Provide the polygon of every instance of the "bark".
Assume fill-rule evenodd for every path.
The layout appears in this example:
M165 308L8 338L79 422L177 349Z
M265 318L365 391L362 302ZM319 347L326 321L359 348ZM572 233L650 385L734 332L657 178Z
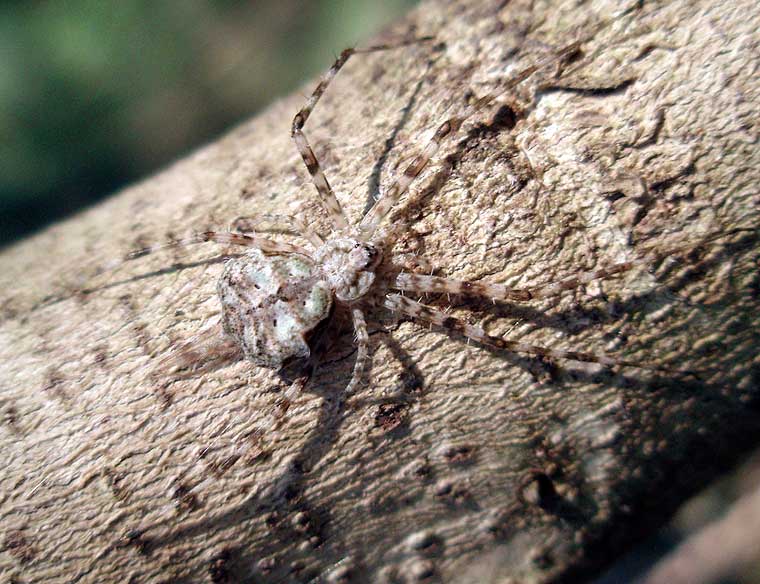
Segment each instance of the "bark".
M418 250L443 275L532 286L661 250L685 245L691 252L543 302L466 306L483 314L489 331L545 346L607 353L701 372L697 377L539 360L487 350L405 321L372 332L373 366L366 385L346 403L338 403L354 362L351 335L342 336L279 430L257 440L256 429L274 406L283 385L273 372L241 362L178 379L159 361L213 319L218 310L213 291L221 268L212 246L166 251L99 274L127 251L196 231L225 227L237 216L269 212L298 214L326 230L311 184L289 136L289 121L305 99L299 91L214 143L110 200L3 252L0 260L3 295L0 330L3 474L0 478L0 568L7 582L375 581L546 582L592 574L667 519L677 504L735 461L760 435L758 407L757 233L741 232L698 245L707 236L757 224L759 175L757 63L760 13L757 2L538 3L487 1L424 3L387 34L432 33L445 47L421 45L351 60L319 104L306 129L343 206L354 221L445 116L505 82L511 72L602 26L560 77L551 66L467 125L424 173L394 219L409 225L397 248Z
M760 489L755 488L752 492L745 494L733 504L723 517L713 521L690 536L656 565L643 580L643 584L708 584L727 581L756 582L760 560L760 547L757 542L756 534L760 531Z

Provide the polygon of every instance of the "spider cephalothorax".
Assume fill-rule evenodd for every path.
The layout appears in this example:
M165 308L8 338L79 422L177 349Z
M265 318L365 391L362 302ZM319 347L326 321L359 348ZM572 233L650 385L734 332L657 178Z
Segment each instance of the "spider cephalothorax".
M382 254L379 248L371 243L364 242L348 237L338 237L329 240L317 250L314 256L316 262L320 265L327 282L334 292L337 299L346 303L354 302L364 296L370 289L376 278L375 269L382 260Z

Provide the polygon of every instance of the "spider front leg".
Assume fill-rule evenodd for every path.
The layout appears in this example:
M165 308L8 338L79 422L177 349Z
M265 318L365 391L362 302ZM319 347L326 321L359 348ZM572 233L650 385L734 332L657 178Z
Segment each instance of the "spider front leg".
M583 362L596 363L606 366L624 366L652 370L666 371L672 373L677 372L667 368L614 358L604 355L584 352L557 350L519 342L489 335L479 326L471 325L459 319L434 308L422 304L397 294L391 294L386 297L384 304L389 310L406 315L417 321L431 324L462 335L479 343L499 349L519 353L559 359L566 359Z
M406 40L395 44L378 45L361 49L348 48L343 51L320 81L305 105L295 116L292 123L291 135L303 160L320 197L320 201L329 216L334 227L339 230L347 228L349 223L303 131L304 126L317 103L326 90L330 83L352 55L359 53L367 53L387 50L402 47L418 42L431 40L432 36Z
M413 160L404 171L379 198L362 219L360 226L362 237L366 240L370 239L379 225L438 151L443 141L455 135L465 120L476 114L495 101L498 96L518 85L538 71L550 64L560 61L577 52L580 46L578 41L565 47L552 56L522 70L512 77L504 87L497 93L489 94L475 101L459 116L454 116L441 123L423 149Z
M391 289L421 294L432 293L451 294L471 298L498 301L526 301L551 297L564 291L574 289L594 281L599 280L628 271L638 266L649 266L670 257L674 257L691 252L696 248L721 238L744 232L755 232L753 228L739 228L712 234L693 244L663 250L649 249L645 256L614 264L608 267L581 273L554 282L523 288L512 288L501 284L489 282L474 282L449 278L408 273L399 273L390 285Z

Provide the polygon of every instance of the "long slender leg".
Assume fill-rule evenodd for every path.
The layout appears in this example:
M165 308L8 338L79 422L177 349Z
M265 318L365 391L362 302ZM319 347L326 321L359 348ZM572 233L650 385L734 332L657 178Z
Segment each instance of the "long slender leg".
M324 243L324 239L296 217L287 215L271 214L262 214L254 216L244 216L238 217L230 223L230 230L246 233L261 231L301 236L308 240L315 248L321 247Z
M318 368L321 357L324 353L325 346L332 336L326 330L317 338L311 354L307 361L301 366L298 375L278 397L273 406L266 414L261 422L257 426L252 436L255 444L254 448L245 455L248 460L255 460L264 453L273 441L273 437L266 434L273 434L288 422L288 413ZM231 459L228 468L241 458L242 454ZM338 324L334 321L328 324L328 330L336 330L332 328Z
M665 250L649 249L646 256L614 264L608 267L582 273L550 283L524 288L511 288L501 284L488 282L473 282L434 276L406 273L399 273L390 287L397 290L416 293L438 293L459 295L466 297L506 301L524 301L547 298L597 280L628 271L636 266L651 265L666 258L688 253L701 246L722 238L743 232L755 232L753 228L737 228L728 231L715 233L704 237L699 241L687 246L682 246Z
M207 242L212 242L224 245L237 245L245 247L256 247L265 253L274 254L292 254L309 255L308 251L301 247L288 243L275 241L253 235L249 235L240 233L208 231L194 235L188 238L148 247L129 253L124 260L129 261L165 249L190 246Z
M325 328L313 340L311 354L307 360L301 367L297 377L278 399L273 409L260 427L264 430L268 431L279 428L286 420L286 415L297 397L304 389L308 382L315 373L324 354L331 341L335 336L340 327L340 322L332 317Z
M166 378L168 372L172 372L172 377L179 379L194 376L223 367L242 358L240 347L231 339L221 334L221 327L218 319L213 319L200 330L187 340L170 350L167 355L160 358L154 368L156 378Z
M183 239L155 245L133 251L120 258L115 258L99 267L97 272L98 276L107 273L112 274L134 260L166 249L177 248L183 248L207 242L213 242L224 245L234 245L257 248L266 254L278 255L295 254L311 257L307 250L297 245L275 241L253 235L237 233L208 231ZM90 294L98 290L122 283L123 282L112 282L106 285L98 285L90 284L80 288L77 293ZM224 259L227 254L224 254L213 261ZM55 299L56 303L60 299Z
M320 81L305 105L295 116L292 123L291 135L305 164L320 197L321 202L336 229L344 229L348 226L348 222L342 209L303 131L305 125L312 111L330 83L352 55L359 53L368 53L396 48L423 41L430 40L430 36L405 40L395 44L378 45L360 49L348 48L343 51Z
M356 336L357 350L357 355L351 379L345 391L345 395L350 395L355 392L362 380L369 358L369 339L366 321L363 312L358 308L352 308L351 313Z
M435 325L462 335L485 345L509 351L546 357L602 364L606 366L625 366L653 370L676 372L667 368L620 359L613 358L605 355L584 352L557 350L509 340L489 335L479 326L471 325L446 313L424 305L397 294L392 294L387 297L384 303L386 307L392 311L404 314L415 320Z
M286 420L288 411L302 391L313 374L316 367L315 363L310 361L304 368L300 376L294 380L278 399L273 410L270 413L262 428L266 431L273 431L279 428Z
M511 78L506 85L497 92L482 97L474 102L459 116L453 116L442 123L422 150L396 180L381 196L363 218L360 224L362 236L365 240L371 238L376 228L391 210L432 158L438 151L442 142L447 138L455 135L465 120L489 105L500 95L516 86L546 66L559 61L577 52L580 46L578 41L565 47L552 56L524 69Z
M592 281L627 271L638 265L650 264L651 259L638 259L612 265L608 268L582 273L575 276L544 285L525 288L511 288L501 284L486 282L473 282L447 278L407 273L399 274L391 285L393 289L418 293L442 293L458 295L466 297L506 301L526 301L553 296L565 290L573 289Z

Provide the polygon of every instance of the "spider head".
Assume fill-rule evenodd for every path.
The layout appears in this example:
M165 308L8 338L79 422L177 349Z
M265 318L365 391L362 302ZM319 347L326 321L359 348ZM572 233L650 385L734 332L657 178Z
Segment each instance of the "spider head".
M329 240L315 253L315 260L321 267L326 280L338 300L348 303L355 301L367 294L375 280L375 270L382 260L382 253L375 245L351 238L342 237Z

